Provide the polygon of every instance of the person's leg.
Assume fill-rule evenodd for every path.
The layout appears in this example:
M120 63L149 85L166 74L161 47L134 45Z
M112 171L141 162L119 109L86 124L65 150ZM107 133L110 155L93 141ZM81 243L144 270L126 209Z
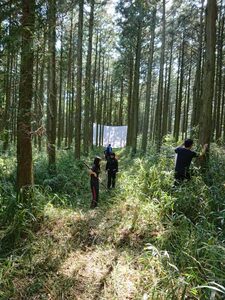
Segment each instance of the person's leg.
M112 174L108 171L108 179L107 188L110 189L111 185L112 178Z
M95 207L97 207L99 199L99 182L97 182L96 185L96 196Z
M189 181L191 178L191 176L189 171L187 171L185 175L185 179Z
M92 200L90 208L91 206L91 208L95 208L97 204L97 195L96 186L93 182L91 185L92 196Z
M117 173L113 173L112 176L112 188L115 188L116 174Z
M175 176L173 177L175 177L174 186L177 186L182 183L185 178L186 177L182 174L178 172L175 172Z

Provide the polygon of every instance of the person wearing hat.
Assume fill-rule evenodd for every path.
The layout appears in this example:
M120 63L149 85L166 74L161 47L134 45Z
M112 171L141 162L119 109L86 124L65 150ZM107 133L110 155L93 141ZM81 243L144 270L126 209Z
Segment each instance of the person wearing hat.
M99 182L100 166L101 158L98 156L96 156L94 160L93 166L92 167L90 171L89 169L90 179L90 183L92 194L91 208L95 208L97 206L99 198Z
M107 188L109 189L112 188L110 187L115 188L116 174L118 171L118 161L115 156L115 153L111 152L106 164L106 170L108 173L108 179Z

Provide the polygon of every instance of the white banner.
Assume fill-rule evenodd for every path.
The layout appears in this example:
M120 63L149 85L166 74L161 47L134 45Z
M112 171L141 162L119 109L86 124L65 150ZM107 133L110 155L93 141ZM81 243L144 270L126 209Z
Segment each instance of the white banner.
M121 148L126 146L127 130L127 126L110 126L102 125L98 124L98 137L99 139L100 130L100 126L102 131L103 129L103 146L105 147L109 145L107 144L111 144L112 148ZM93 144L96 145L96 136L97 132L96 127L97 127L95 122L93 125Z

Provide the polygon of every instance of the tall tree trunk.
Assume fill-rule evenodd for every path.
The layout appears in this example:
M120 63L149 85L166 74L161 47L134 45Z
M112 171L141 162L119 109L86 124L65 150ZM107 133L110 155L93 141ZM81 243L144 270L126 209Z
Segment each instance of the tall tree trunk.
M182 98L183 90L184 72L184 48L185 42L184 37L183 35L181 58L180 72L180 76L179 91L176 103L175 112L175 118L174 133L174 137L177 142L179 138L180 128L180 122L181 112Z
M63 102L62 104L63 98L63 51L64 53L63 46L63 18L61 21L60 41L60 52L59 71L59 94L58 113L58 124L57 141L57 145L58 149L61 148L61 144L63 136Z
M80 159L81 149L81 107L82 103L81 99L82 95L82 51L83 31L83 10L84 2L83 0L79 0L79 13L78 34L77 55L77 92L76 103L75 124L75 158Z
M90 143L93 149L93 125L95 121L95 113L96 109L95 104L95 87L97 71L98 53L98 43L99 37L97 32L97 35L95 47L95 55L94 68L92 78L91 92L90 101L90 112L91 110L90 117L90 130L89 128L90 133L89 137L90 141Z
M104 86L103 104L103 125L106 125L107 121L107 110L109 95L109 86L110 82L109 73L109 61L108 59L107 65L106 78ZM103 138L104 134L103 133L102 140L102 145L103 143Z
M189 117L190 101L190 97L191 83L192 67L192 51L191 53L191 58L190 63L188 76L187 89L187 103L185 113L184 111L185 117L185 121L184 128L185 134L185 138L187 138L188 127L189 121Z
M19 102L17 124L17 183L18 193L23 187L23 197L26 198L28 197L27 193L25 192L26 188L33 184L32 152L31 131L31 112L33 92L32 86L33 82L33 63L34 59L33 48L34 20L35 22L35 0L22 0L22 37L21 68L20 79L19 98Z
M33 107L34 113L34 121L35 121L32 128L32 131L35 131L38 127L38 87L40 72L39 73L40 57L40 48L38 47L34 58L35 62L35 66L34 77L35 77L34 82L34 109ZM36 149L37 145L38 139L37 141L37 136L35 133L33 141L35 147ZM40 34L38 34L38 40L40 40Z
M89 31L88 44L87 59L86 64L85 85L85 97L84 118L84 152L87 156L89 149L89 144L90 138L89 140L90 132L91 120L90 115L91 85L91 80L92 82L91 75L92 55L92 43L93 35L94 15L94 8L95 0L91 0L91 8L89 22Z
M122 127L123 123L123 108L124 92L124 80L123 76L121 76L121 80L120 95L119 111L119 116L118 125L121 125Z
M147 81L146 94L145 104L144 121L143 127L142 144L142 149L144 153L146 152L148 137L149 122L150 114L150 107L151 95L152 75L152 70L153 60L154 50L155 36L156 16L156 8L154 8L152 14L151 32L150 47L148 61Z
M224 15L222 18L222 6L221 9L221 16L219 24L220 31L219 29L218 44L218 56L217 61L218 59L217 70L217 80L215 98L217 105L215 105L215 112L214 119L216 122L215 121L216 137L216 141L220 140L221 135L221 131L222 127L220 126L221 122L220 123L221 115L221 105L222 85L222 79L223 59L223 47L224 27Z
M108 112L107 115L108 125L112 125L112 112L113 96L113 92L114 92L113 88L114 84L113 86L113 80L111 79L110 95L109 96L109 107L107 111Z
M131 112L131 116L133 116L132 137L131 146L132 144L132 153L136 153L137 144L138 126L139 105L139 91L140 69L141 49L142 28L142 20L139 19L138 22L137 35L136 48L135 59L134 76L133 95L132 100L133 104L132 108L134 109Z
M132 139L133 125L133 118L132 114L133 108L132 96L133 84L133 73L134 65L133 54L131 53L129 53L129 74L128 97L128 121L127 138L127 146L131 146Z
M157 104L156 109L156 117L155 121L156 125L155 135L155 139L158 151L159 151L161 147L162 137L162 110L163 98L164 94L163 91L164 67L165 47L165 29L166 25L165 12L165 0L163 0L163 9L162 22L163 26L162 33L162 42L160 58L160 70L158 88Z
M225 84L223 85L222 94L222 101L221 116L220 124L221 130L221 137L223 138L223 142L225 142ZM223 77L223 82L225 79L225 74ZM222 129L223 127L223 131L222 133Z
M14 62L13 66L14 74L12 82L12 108L11 119L12 119L10 123L11 123L12 132L11 135L11 143L16 144L17 132L17 117L18 101L19 87L18 81L19 73L19 69L18 64L19 62L18 58L18 54L17 52L14 56Z
M49 64L48 69L49 73L48 88L48 105L47 114L48 124L47 128L48 146L48 155L49 171L54 173L56 170L56 133L57 111L57 106L56 83L56 51L55 47L56 43L56 0L48 0L48 10L49 32L48 42L49 44Z
M73 101L74 103L73 94L73 79L72 81L73 65L74 60L73 57L73 43L74 45L73 40L73 12L71 12L70 25L69 42L68 59L67 64L68 62L67 71L67 101L69 106L68 109L68 148L70 148L72 143L73 134L73 130L74 126L73 127L74 119L73 121L74 108Z
M198 53L198 57L196 69L195 78L193 89L193 104L191 122L191 134L193 135L195 130L195 126L199 125L200 113L201 101L202 83L201 85L202 79L202 61L203 35L203 31L204 27L203 22L204 4L205 0L201 0L202 3L200 17L200 26L199 24L200 31L198 41L199 39Z
M13 43L11 38L12 30L12 25L13 21L10 13L8 28L8 37L6 45L7 45L7 58L6 69L4 73L4 77L5 85L4 83L5 102L5 106L2 125L3 125L3 152L7 151L9 146L10 126L10 120L12 117L10 113L12 106L12 79L13 71L12 73L13 63ZM12 3L10 1L9 6L10 11L12 7Z
M105 57L103 52L102 68L99 69L102 70L101 79L99 95L99 111L98 115L99 119L98 122L100 126L98 145L99 147L101 144L102 137L103 131L103 106L104 88L105 70Z
M8 150L9 144L9 137L10 123L10 119L11 117L10 112L12 104L12 94L12 71L13 57L10 48L10 46L7 55L7 64L5 86L5 100L6 98L5 109L3 119L3 125L4 131L3 138L4 136L3 145L3 152L5 152Z
M96 112L96 146L100 145L99 144L100 129L101 111L100 107L101 95L101 63L102 51L102 47L101 34L100 36L99 48L98 61L98 65L97 70L98 68L97 77L97 87ZM103 65L104 67L104 64ZM103 71L102 72L103 74Z
M216 32L217 6L216 0L208 0L206 10L206 45L205 58L203 87L202 100L202 110L200 122L200 130L199 141L201 145L210 144L212 120L212 102L214 87L215 62L215 54ZM203 164L205 163L205 159L202 163Z
M168 132L168 124L169 114L170 98L170 94L171 76L172 67L173 57L173 49L174 39L174 35L173 33L172 38L170 44L170 55L169 62L168 75L168 79L165 86L165 93L163 109L163 115L162 132L163 136L167 134Z
M42 128L44 133L45 130L44 125L44 119L43 121L44 113L44 77L46 65L46 42L47 36L48 35L44 34L44 37L42 49L42 56L40 70L40 75L39 90L38 101L37 110L38 126ZM42 149L42 134L38 135L38 147L39 153Z

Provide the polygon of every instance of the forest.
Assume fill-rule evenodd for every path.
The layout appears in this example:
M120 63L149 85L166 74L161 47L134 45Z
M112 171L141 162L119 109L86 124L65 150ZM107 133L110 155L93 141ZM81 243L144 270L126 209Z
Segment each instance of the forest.
M173 300L208 300L225 299L225 66L225 0L0 0L0 290L0 300ZM122 138L116 135L105 141L105 127L115 129L126 128L125 147L116 146L115 141ZM185 171L185 176L177 181L177 163L183 149L192 155ZM104 149L111 143L113 154L105 157ZM112 175L109 170L112 159L116 165ZM189 149L184 141L193 141Z

